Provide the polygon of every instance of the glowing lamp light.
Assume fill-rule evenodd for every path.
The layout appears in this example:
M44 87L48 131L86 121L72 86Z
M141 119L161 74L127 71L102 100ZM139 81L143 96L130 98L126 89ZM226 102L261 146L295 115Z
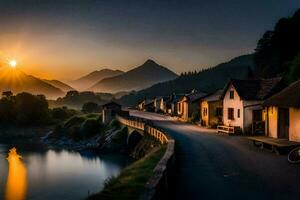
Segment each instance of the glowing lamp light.
M9 62L9 66L12 68L16 68L17 64L17 61L15 60L10 60Z

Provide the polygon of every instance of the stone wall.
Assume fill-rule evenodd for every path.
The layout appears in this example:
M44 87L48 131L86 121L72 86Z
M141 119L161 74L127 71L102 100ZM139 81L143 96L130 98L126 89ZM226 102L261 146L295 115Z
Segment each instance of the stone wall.
M144 131L144 133L152 136L158 140L162 144L166 144L167 146L166 152L154 169L153 174L148 181L145 186L145 190L141 195L139 199L142 200L166 199L168 195L169 185L169 179L174 161L175 141L163 131L156 127L149 121L140 118L132 117L126 117L116 116L117 120L122 124L136 129Z

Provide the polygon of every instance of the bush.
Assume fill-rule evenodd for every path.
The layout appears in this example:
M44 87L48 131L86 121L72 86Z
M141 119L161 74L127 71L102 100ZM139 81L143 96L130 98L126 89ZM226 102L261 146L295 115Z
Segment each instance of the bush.
M57 125L56 125L53 131L52 135L55 137L67 136L67 134L68 130L61 125L61 124Z
M22 125L28 125L45 123L49 122L50 117L49 114L48 103L44 95L37 95L37 96L27 93L21 93L16 95L14 99L15 103L16 117L16 123Z
M85 115L87 118L92 119L97 119L101 116L100 115L95 113L92 113Z
M15 114L16 116L15 109L13 102L10 99L6 98L2 98L0 101L0 121L6 123L8 123L15 120Z
M81 139L82 138L80 130L80 126L78 125L74 126L73 126L69 128L67 132L68 132L68 134L72 139L77 140Z
M115 119L114 119L109 123L108 127L111 128L117 128L115 129L120 128L120 123Z
M96 103L92 102L89 102L85 103L82 107L82 112L87 113L95 113L100 112L100 106Z
M69 118L79 113L79 111L72 109L70 109L64 106L65 107L61 107L53 108L51 111L51 116L53 119L64 120Z
M112 140L117 143L120 144L124 144L124 142L126 146L128 134L128 128L126 126L124 127L117 132L113 137Z
M78 126L78 124L80 125L82 123L87 119L81 116L74 116L72 117L68 120L65 122L64 127L66 128L70 128L74 126Z
M99 132L100 132L102 127L103 127L102 124L101 124L95 119L89 119L85 120L81 125L80 128L80 132L82 137L89 137L93 136Z

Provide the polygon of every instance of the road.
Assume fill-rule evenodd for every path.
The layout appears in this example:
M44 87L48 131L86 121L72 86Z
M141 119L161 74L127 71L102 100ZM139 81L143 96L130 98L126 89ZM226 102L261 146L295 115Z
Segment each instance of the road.
M154 121L155 124L163 129L175 139L178 146L176 150L176 168L174 180L173 198L182 200L201 199L262 199L300 199L300 165L292 165L288 163L286 156L279 156L271 152L254 147L250 141L246 138L241 136L229 136L217 134L214 130L203 128L193 125L174 121L168 117L152 113L148 113L136 111L131 111L131 115L146 118Z

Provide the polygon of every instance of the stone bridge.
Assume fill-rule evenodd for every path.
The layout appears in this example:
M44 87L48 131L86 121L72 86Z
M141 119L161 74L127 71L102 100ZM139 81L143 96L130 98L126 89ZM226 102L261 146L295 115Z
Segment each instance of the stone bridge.
M167 146L166 152L154 169L153 174L148 181L145 186L145 190L140 197L140 200L168 199L169 193L168 195L169 185L169 178L171 175L174 162L174 155L175 141L171 138L164 132L158 128L153 125L150 121L145 120L141 118L131 117L130 116L124 117L117 115L116 118L120 123L128 127L129 134L133 134L133 132L137 132L141 134L148 134L152 136L162 144Z
M126 117L116 116L116 119L122 124L128 127L129 133L129 135L136 131L141 134L144 135L144 134L148 134L152 136L156 139L162 144L165 144L169 143L170 138L167 137L167 134L150 124L152 123L150 122L140 118L132 117Z

